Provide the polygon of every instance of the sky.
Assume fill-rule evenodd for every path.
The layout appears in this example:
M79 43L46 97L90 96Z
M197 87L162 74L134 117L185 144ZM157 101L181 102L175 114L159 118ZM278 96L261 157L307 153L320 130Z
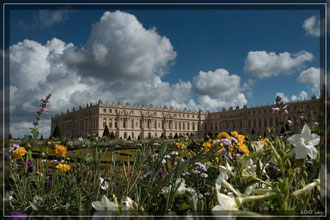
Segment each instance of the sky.
M9 19L10 53L10 133L17 138L29 133L42 97L52 93L48 113L41 121L39 128L44 137L50 136L50 116L100 99L104 102L126 102L159 106L172 106L177 109L220 111L224 108L273 104L276 95L280 95L286 102L307 99L313 95L320 96L320 16L319 10L170 10L11 10Z

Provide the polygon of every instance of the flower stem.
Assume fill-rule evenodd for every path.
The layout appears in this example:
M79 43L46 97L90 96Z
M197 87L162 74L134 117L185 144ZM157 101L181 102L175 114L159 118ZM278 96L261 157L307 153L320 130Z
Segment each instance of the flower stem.
M291 196L294 196L295 197L301 194L302 193L307 192L314 188L315 186L319 186L320 185L320 181L319 179L315 179L314 182L311 183L307 185L301 189L297 190L292 193L291 192Z

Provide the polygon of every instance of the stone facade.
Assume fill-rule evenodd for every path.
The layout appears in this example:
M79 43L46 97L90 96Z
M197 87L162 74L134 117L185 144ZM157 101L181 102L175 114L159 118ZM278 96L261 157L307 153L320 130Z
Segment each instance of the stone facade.
M280 115L272 113L272 109L275 105L261 106L250 108L245 107L241 108L237 106L234 110L232 107L228 110L224 109L219 112L205 112L201 110L194 112L183 110L176 110L171 106L168 110L167 106L160 108L152 105L132 106L128 102L124 105L120 102L116 105L103 104L101 100L96 104L91 103L84 107L74 108L66 113L57 114L51 118L51 133L52 135L57 124L59 126L63 137L80 137L89 134L94 134L101 137L104 131L105 125L108 126L110 133L113 132L116 138L128 139L130 137L131 139L155 137L180 135L187 136L202 137L207 134L214 135L222 131L237 131L244 134L249 134L254 133L263 136L268 127L275 127L277 132L279 132ZM293 122L292 130L297 132L301 129L303 121L300 120L299 107L303 108L305 112L313 112L318 116L320 109L320 104L319 100L312 96L312 99L303 101L287 103L289 114L287 118Z

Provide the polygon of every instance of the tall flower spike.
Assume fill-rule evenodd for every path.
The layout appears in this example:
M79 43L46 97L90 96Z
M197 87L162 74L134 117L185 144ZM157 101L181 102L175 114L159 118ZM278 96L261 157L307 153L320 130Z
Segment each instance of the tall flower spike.
M318 145L320 141L320 137L316 134L312 134L310 128L305 124L301 132L301 134L296 134L288 138L288 140L292 145L296 147L296 154L295 158L297 159L301 159L306 157L307 155L313 159L316 159L317 155L317 150L314 146Z

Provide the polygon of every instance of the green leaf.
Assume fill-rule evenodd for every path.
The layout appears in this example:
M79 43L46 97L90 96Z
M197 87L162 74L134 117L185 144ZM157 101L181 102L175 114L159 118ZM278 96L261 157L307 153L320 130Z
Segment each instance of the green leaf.
M190 208L192 207L185 203L182 203L178 210L180 211L184 211L189 209Z
M253 185L259 182L261 182L255 179L254 179L250 181L245 184L242 188L243 189L239 191L244 192L245 192L248 187Z

